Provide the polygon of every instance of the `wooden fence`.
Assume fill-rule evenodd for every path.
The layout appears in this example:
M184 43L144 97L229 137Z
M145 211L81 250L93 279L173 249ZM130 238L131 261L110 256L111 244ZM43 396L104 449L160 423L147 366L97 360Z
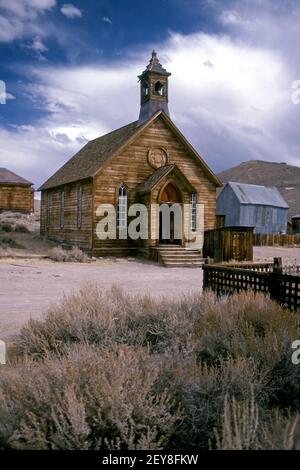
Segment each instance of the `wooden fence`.
M262 292L271 296L270 297L291 310L300 312L300 276L296 275L284 274L282 269L281 258L275 258L273 264L267 263L258 263L246 265L227 265L207 264L203 265L204 276L203 277L203 290L211 289L218 295L226 295L251 289L257 292Z
M253 238L253 242L254 246L289 246L300 245L300 235L278 234L254 234Z

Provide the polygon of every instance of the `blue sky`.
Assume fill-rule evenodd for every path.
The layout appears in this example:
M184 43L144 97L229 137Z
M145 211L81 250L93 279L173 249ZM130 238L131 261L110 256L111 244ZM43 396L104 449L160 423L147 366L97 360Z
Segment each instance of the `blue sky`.
M0 105L0 164L32 180L37 186L67 160L88 140L137 119L139 110L139 93L137 77L149 60L152 49L156 49L162 63L172 74L170 81L170 116L216 173L248 159L283 161L300 166L300 142L299 129L300 105L292 104L292 82L300 79L300 57L298 51L300 40L300 0L243 0L155 0L151 2L119 0L95 0L64 2L57 0L0 0L0 79L6 83L6 104Z

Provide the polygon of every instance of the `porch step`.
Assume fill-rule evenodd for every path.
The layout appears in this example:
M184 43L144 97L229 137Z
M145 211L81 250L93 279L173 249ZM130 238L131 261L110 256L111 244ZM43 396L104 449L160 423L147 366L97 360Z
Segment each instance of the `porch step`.
M191 267L198 268L203 265L204 261L199 250L191 249L187 249L183 247L177 246L162 246L158 248L159 254L159 258L162 264L167 267Z

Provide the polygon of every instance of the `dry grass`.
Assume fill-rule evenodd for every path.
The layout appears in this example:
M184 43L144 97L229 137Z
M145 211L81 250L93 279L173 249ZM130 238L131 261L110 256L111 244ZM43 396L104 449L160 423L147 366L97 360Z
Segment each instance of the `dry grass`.
M16 242L11 236L6 235L4 236L0 236L0 248L5 249L13 248L17 248L22 249L23 247L20 243Z
M299 369L291 363L291 344L297 337L296 315L286 311L264 296L247 293L218 300L212 293L184 298L179 303L142 296L128 296L115 288L107 293L93 285L65 299L61 305L51 310L42 321L30 321L16 338L11 365L0 370L0 448L43 449L160 449L218 448L223 449L268 449L297 448L300 429L298 416L300 391Z
M19 233L30 233L30 231L28 227L24 224L16 224L14 227L14 232Z
M73 247L72 249L68 250L66 250L61 247L56 247L51 250L50 251L48 255L49 259L50 259L57 262L77 262L81 263L90 261L90 259L82 250L77 247Z

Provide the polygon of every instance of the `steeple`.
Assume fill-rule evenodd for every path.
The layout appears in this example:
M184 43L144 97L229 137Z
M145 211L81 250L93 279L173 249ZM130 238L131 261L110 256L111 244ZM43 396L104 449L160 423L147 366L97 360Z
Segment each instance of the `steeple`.
M153 51L150 61L145 70L138 77L140 81L141 91L141 103L139 119L139 124L142 123L148 119L159 110L163 110L169 116L168 101L168 78L171 74L164 69L158 60L156 51Z

